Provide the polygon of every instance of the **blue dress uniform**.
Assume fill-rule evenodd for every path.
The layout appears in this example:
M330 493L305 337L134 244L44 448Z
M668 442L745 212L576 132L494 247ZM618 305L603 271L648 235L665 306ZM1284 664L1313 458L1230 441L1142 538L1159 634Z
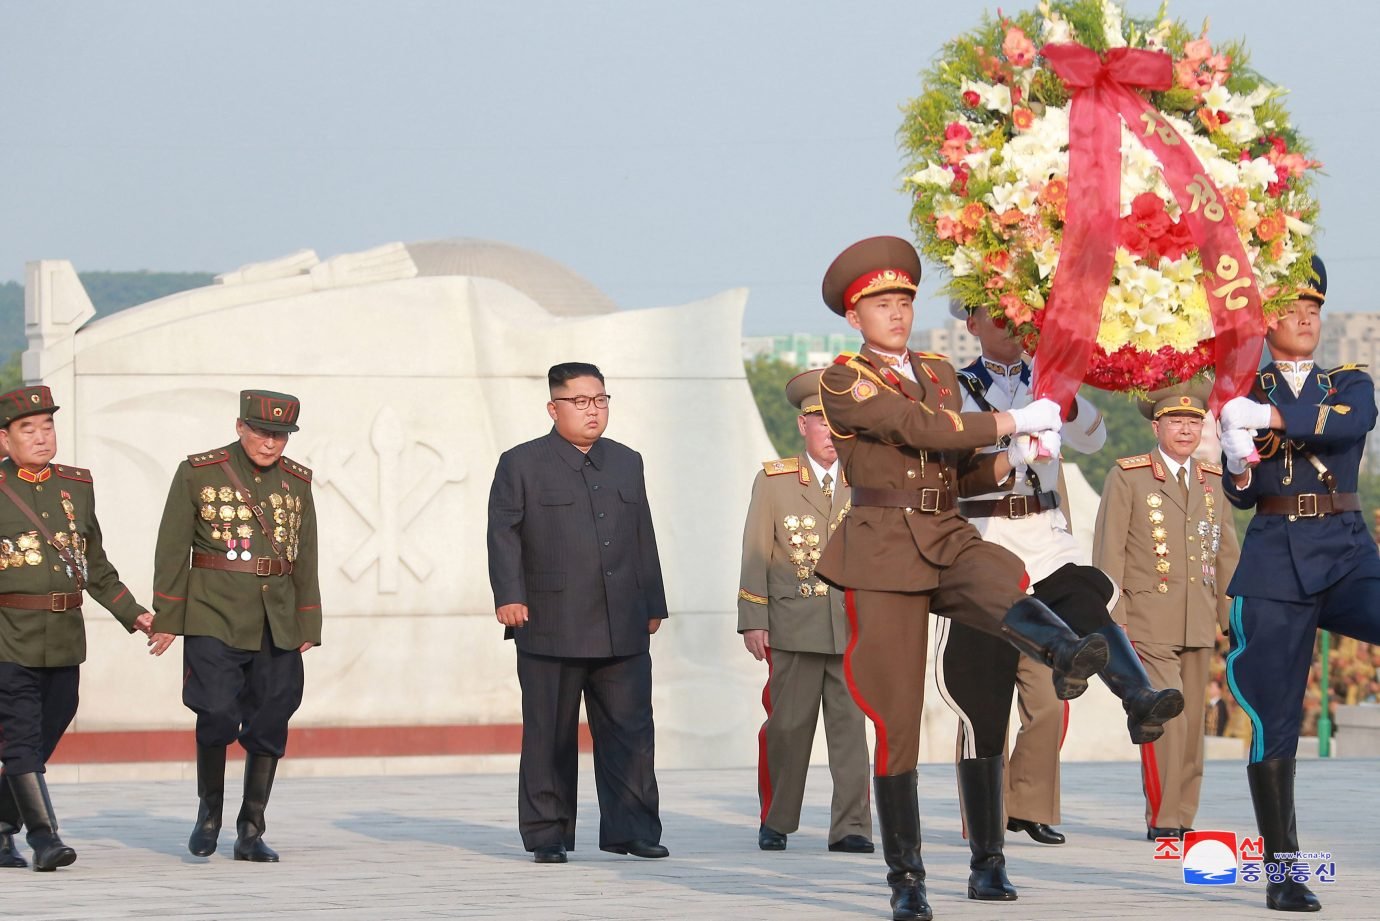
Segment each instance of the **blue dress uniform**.
M1256 511L1244 536L1241 559L1226 593L1235 599L1229 623L1228 685L1253 724L1248 777L1267 862L1274 862L1274 855L1298 852L1294 805L1295 759L1303 700L1317 629L1325 629L1371 643L1380 642L1380 556L1360 509L1356 483L1365 442L1377 419L1373 380L1361 367L1350 364L1324 371L1305 363L1272 362L1258 373L1253 399L1275 406L1284 422L1284 431L1267 431L1255 441L1261 460L1243 487L1225 476L1224 489L1233 506ZM1306 886L1281 873L1267 887L1267 907L1283 910L1316 911L1321 906ZM1322 303L1327 282L1321 261L1314 257L1317 290L1305 290L1300 296ZM1297 394L1286 374L1294 372Z

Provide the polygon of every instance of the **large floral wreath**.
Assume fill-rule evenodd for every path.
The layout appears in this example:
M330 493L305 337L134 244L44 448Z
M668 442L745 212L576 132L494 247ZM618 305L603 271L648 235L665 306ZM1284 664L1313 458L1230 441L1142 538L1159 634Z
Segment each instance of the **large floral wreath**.
M1277 312L1311 282L1312 231L1318 206L1309 193L1311 173L1319 167L1290 123L1279 90L1249 68L1240 43L1214 44L1174 19L1132 20L1112 0L1053 0L1012 18L987 18L979 28L948 43L923 78L923 93L908 104L902 134L913 198L912 222L925 256L949 270L948 293L971 309L986 309L1023 335L1046 377L1045 394L1066 400L1082 380L1105 389L1140 392L1192 377L1216 364L1218 381L1214 405L1242 390L1259 357L1262 320Z

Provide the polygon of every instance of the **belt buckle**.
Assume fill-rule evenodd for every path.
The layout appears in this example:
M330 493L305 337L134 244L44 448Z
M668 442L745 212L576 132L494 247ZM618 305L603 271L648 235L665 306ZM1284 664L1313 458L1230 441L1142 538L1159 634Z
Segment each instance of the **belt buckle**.
M940 510L940 489L935 487L927 487L921 489L919 510L924 512L937 514ZM932 499L932 504L927 504L927 501Z
M1297 516L1303 518L1315 518L1323 516L1319 509L1317 494L1299 494L1296 498ZM1311 511L1305 511L1305 507L1311 503Z
M66 593L50 592L50 606L49 611L53 613L62 613L68 611L67 597Z
M1017 519L1027 517L1032 514L1029 505L1029 497L1023 494L1012 494L1007 497L1008 513L1008 517L1012 519ZM1021 511L1017 512L1018 503Z
M267 577L272 575L272 566L273 560L266 557L259 557L255 559L255 575L262 577Z

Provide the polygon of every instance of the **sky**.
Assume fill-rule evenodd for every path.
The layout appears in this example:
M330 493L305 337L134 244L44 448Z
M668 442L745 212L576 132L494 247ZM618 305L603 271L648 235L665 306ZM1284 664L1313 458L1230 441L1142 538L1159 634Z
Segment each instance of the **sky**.
M123 0L0 0L0 280L22 280L25 261L67 258L80 270L222 271L311 247L323 258L392 242L468 237L503 241L551 257L592 281L624 309L681 304L739 286L750 288L745 335L840 329L819 298L820 278L834 254L856 239L881 233L910 237L897 140L901 106L920 91L919 75L947 39L976 26L987 4L970 0L731 0ZM1380 5L1332 0L1172 0L1169 13L1195 26L1212 16L1212 39L1245 38L1256 70L1291 91L1289 109L1327 171L1317 184L1331 309L1380 309L1365 274L1380 274L1370 221L1380 203L1376 190L1377 111L1374 50L1380 35ZM919 329L947 320L934 268L927 267L916 318ZM1131 15L1153 15L1158 0L1128 0Z

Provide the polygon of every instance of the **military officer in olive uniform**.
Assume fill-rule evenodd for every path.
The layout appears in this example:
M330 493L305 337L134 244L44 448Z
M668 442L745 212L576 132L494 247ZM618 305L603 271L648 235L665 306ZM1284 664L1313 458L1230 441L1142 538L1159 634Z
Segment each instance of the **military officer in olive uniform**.
M842 666L848 635L842 595L813 575L829 536L848 512L848 495L830 433L822 415L818 387L821 369L794 376L785 389L788 401L799 410L797 425L806 445L800 456L765 462L756 477L744 530L738 627L749 653L768 662L768 680L762 696L767 717L759 734L759 795L761 815L758 843L762 850L782 850L798 825L807 770L821 703L834 787L828 845L830 851L872 853L868 773L869 763L863 714L850 695Z
M1225 593L1240 554L1229 505L1223 499L1221 466L1192 459L1201 439L1206 413L1207 384L1197 383L1160 390L1140 403L1141 413L1151 420L1158 446L1150 453L1119 459L1106 478L1098 514L1094 543L1094 563L1120 585L1122 590L1112 617L1124 627L1156 686L1182 689L1185 701L1184 714L1166 722L1162 738L1140 746L1148 839L1180 835L1194 824L1203 773L1203 712L1210 663L1219 625L1225 632L1232 600Z
M79 666L87 657L82 607L86 591L131 631L147 633L153 654L162 654L174 638L152 632L153 616L128 592L106 555L94 507L93 479L89 470L50 463L58 450L52 415L58 410L48 387L33 385L0 396L0 449L8 456L0 462L0 756L5 770L0 779L0 867L21 868L27 865L13 838L26 825L35 870L51 871L75 862L76 852L62 842L44 779L45 765L74 716L78 702Z
M207 856L215 852L222 816L226 747L237 739L246 752L243 804L238 819L234 859L273 863L279 856L263 842L264 816L279 759L285 754L289 719L301 703L303 688L302 654L321 642L322 610L317 568L317 519L311 492L311 471L282 455L290 433L298 431L299 400L284 393L250 390L241 393L236 443L188 457L175 472L159 530L154 569L156 629L186 636L183 703L197 714L198 817L188 845L192 855Z

